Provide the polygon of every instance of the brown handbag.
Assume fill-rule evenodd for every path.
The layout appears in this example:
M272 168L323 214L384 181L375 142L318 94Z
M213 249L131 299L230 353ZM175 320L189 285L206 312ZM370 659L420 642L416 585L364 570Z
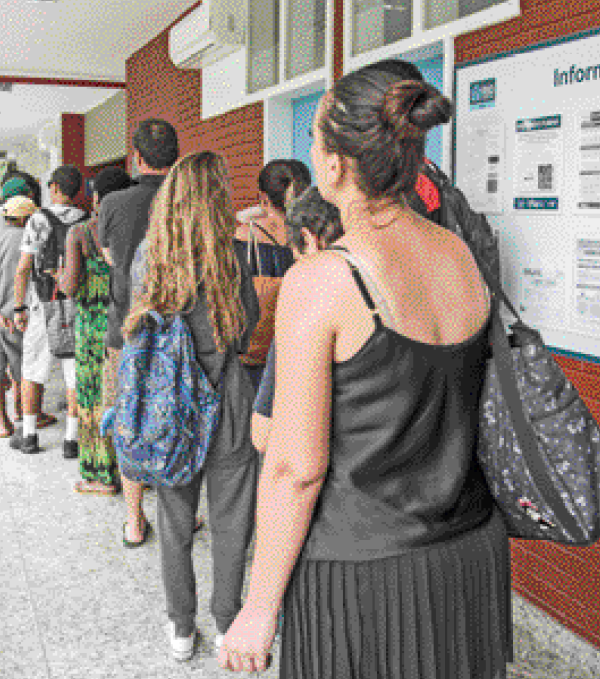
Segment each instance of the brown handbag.
M250 339L248 351L239 357L243 364L250 366L260 366L265 364L269 349L274 336L276 306L282 278L262 275L258 242L255 229L258 228L266 234L275 244L280 245L271 236L252 222L249 226L250 234L247 247L248 263L250 267L252 250L254 252L258 269L258 275L253 277L253 283L258 297L260 308L260 317L257 325Z

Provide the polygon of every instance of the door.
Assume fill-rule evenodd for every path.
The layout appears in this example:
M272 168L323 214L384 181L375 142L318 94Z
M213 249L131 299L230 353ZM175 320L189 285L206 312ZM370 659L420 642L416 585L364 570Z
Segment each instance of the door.
M293 158L304 162L310 169L312 178L314 184L315 176L310 157L310 150L312 143L312 139L310 133L314 116L319 102L325 91L324 90L299 98L292 100L293 134Z
M425 80L434 86L441 92L443 91L443 56L440 55L430 59L416 61L415 64L422 74ZM440 167L442 166L442 126L437 126L428 132L425 151L425 155Z

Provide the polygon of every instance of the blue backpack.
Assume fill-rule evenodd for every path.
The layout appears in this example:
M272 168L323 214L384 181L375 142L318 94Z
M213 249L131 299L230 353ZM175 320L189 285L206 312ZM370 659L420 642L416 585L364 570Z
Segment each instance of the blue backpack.
M149 312L156 324L146 324L135 337L124 345L118 376L118 390L115 406L106 412L102 420L101 435L111 433L121 472L129 480L162 486L183 486L189 484L203 465L213 433L218 422L220 398L219 389L213 387L196 359L190 330L180 316L174 316L168 321L156 312Z

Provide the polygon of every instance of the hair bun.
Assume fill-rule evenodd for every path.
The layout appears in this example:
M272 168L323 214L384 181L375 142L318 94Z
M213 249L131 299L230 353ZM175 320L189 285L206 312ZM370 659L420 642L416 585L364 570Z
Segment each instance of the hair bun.
M452 103L435 88L424 81L406 80L393 82L384 95L382 111L382 120L393 128L397 136L404 137L417 137L423 135L426 131L439 124L447 123L452 115Z

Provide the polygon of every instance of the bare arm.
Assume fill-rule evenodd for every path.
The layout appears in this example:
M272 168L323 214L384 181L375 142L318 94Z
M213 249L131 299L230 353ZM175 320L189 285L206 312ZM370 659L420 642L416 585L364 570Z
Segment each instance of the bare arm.
M79 287L82 268L84 264L81 238L82 240L82 227L78 226L74 226L69 231L66 243L66 260L65 267L58 280L59 288L69 297L73 297L76 293Z
M252 443L259 453L265 453L268 443L272 420L255 411L252 415L251 424L251 433Z
M31 275L33 269L34 255L25 253L21 253L21 254L15 277L14 298L15 307L24 306L27 288Z
M336 292L323 265L313 260L296 266L285 276L278 303L276 321L276 389L272 427L258 489L257 536L250 588L246 604L227 634L219 659L221 666L239 670L264 670L267 652L273 637L277 614L292 571L308 532L312 514L328 469L331 401L331 366L335 337L333 322ZM247 654L242 664L239 654Z

